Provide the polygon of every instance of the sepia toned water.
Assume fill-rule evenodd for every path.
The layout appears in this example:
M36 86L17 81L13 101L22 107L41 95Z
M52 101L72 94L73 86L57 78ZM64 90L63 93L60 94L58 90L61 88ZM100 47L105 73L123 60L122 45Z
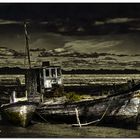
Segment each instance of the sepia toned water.
M99 137L106 138L128 138L136 138L140 137L140 129L136 130L132 130L120 128L100 126L89 126L78 128L80 127L73 127L69 124L54 124L37 122L32 125L31 125L26 128L15 126L9 123L5 124L4 125L1 121L0 128L0 137L3 138L95 138Z

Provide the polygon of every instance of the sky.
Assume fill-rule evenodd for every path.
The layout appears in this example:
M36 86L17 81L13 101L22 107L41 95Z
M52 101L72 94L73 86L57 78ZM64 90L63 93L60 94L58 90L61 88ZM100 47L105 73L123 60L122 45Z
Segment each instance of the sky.
M15 3L5 3L7 4L2 3L1 5L0 3L0 17L4 19L22 20L24 19L41 20L45 20L48 18L57 18L59 17L64 18L68 17L75 18L83 18L87 19L92 18L93 20L106 18L113 17L139 17L140 15L140 4L135 3L131 4L127 3L117 3L113 4L103 3L96 4L98 3L76 3L78 4L74 3L19 3L21 4Z
M24 32L23 23L25 20L28 24L28 31L30 38L30 48L45 48L49 50L52 49L65 47L64 48L68 46L75 50L79 51L80 47L85 49L81 49L82 51L86 51L86 46L88 51L92 50L104 52L103 51L117 52L121 53L122 50L127 53L138 53L140 49L139 50L140 20L140 4L135 3L116 3L114 4L102 3L99 4L95 3L60 3L6 3L0 3L0 47L7 47L13 49L19 50L23 50L25 46Z

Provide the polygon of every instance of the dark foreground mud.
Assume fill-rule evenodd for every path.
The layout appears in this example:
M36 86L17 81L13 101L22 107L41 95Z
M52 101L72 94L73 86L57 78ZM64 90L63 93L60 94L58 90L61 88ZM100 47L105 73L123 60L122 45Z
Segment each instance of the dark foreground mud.
M8 123L9 124L2 124L1 122L0 129L0 137L3 138L78 138L76 137L83 138L95 138L99 137L106 138L136 138L140 137L140 129L136 130L131 130L127 129L110 127L96 126L88 126L80 128L78 127L73 127L69 124L59 124L41 123L34 123L34 124L29 126L26 128L18 127Z

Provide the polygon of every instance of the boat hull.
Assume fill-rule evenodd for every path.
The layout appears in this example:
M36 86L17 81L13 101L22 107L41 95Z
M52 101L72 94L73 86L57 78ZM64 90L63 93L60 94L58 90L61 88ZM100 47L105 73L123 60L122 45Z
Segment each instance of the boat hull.
M137 126L137 122L139 111L140 98L137 95L137 93L129 93L127 94L109 97L107 98L98 99L94 100L77 102L73 103L58 104L50 105L45 105L37 109L37 112L41 115L47 120L52 120L54 121L55 119L61 121L65 121L71 123L76 123L76 113L75 109L79 110L78 111L78 115L80 119L81 123L88 121L91 121L102 118L100 121L100 122L108 120L116 123L122 123L127 124L133 126Z
M3 118L5 118L17 125L19 125L23 127L29 126L28 125L31 120L37 106L37 103L33 102L23 101L19 101L21 102L12 103L2 106L1 109Z

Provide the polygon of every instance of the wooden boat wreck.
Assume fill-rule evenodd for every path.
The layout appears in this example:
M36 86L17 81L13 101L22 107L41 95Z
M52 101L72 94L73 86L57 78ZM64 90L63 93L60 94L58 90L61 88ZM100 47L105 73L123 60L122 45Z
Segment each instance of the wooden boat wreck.
M18 89L22 86L19 79L18 80L16 75L15 77L17 78L11 79L12 78L8 79L6 78L0 80L0 87L1 91L0 102L0 110L4 120L6 118L9 120L13 122L18 125L25 127L28 125L33 115L38 104L41 100L41 96L43 101L43 97L42 95L46 94L49 92L54 91L57 87L57 86L62 84L61 75L61 71L60 67L54 66L49 66L49 65L48 61L43 63L41 67L36 67L32 68L31 66L30 51L29 44L29 40L26 23L24 23L25 39L26 46L25 51L25 58L24 63L25 67L24 68L14 67L11 68L7 67L0 68L0 75L5 75L10 74L17 75L18 74L22 75L25 79L25 84L24 86L28 93L28 98L27 95L24 97L16 97L20 94L14 89ZM26 54L28 58L28 67L26 67ZM12 90L13 92L10 101L9 100Z
M73 124L73 126L83 126L91 124L99 123L103 122L108 123L116 123L128 125L128 127L133 128L137 128L138 121L139 115L140 95L140 90L135 90L137 91L132 91L121 94L113 95L97 99L88 100L84 101L72 102L70 103L68 102L56 104L43 104L39 107L37 109L37 113L41 115L45 120L54 122L55 120L58 122L76 123L78 124Z
M27 96L27 95L24 97L17 98L16 96L16 92L14 90L13 93L11 97L10 102L9 104L3 104L1 107L1 113L3 117L2 118L10 121L14 123L23 127L29 126L28 125L30 122L37 106L39 104L35 102L28 101Z
M38 102L36 102L32 100L31 101L29 97L31 93L31 91L29 91L27 87L31 87L30 85L26 85L26 89L25 91L26 95L24 96L23 90L19 92L20 91L16 90L22 88L21 87L20 81L16 88L14 85L15 90L13 91L11 96L10 97L10 103L4 104L2 104L0 110L1 108L1 113L3 117L3 119L7 119L14 123L23 127L26 127L30 122L37 106L38 104ZM29 74L33 73L30 71L32 70L31 65L29 49L28 36L27 30L26 27L26 23L24 23L25 34L26 46L27 53L28 59L29 68L27 72ZM26 83L28 83L32 84L32 81L31 83L30 79L29 77ZM13 89L11 88L10 88L11 90ZM28 96L27 94L28 91Z

